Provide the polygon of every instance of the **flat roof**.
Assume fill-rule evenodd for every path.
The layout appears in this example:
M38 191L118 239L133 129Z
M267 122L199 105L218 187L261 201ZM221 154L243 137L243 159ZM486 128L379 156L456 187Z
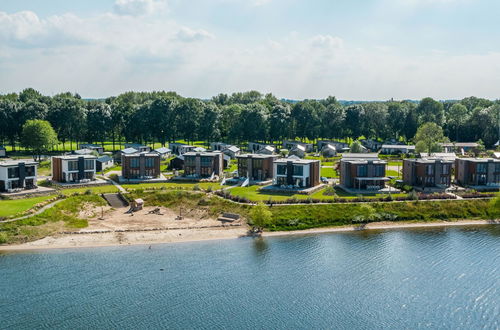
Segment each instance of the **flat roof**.
M500 162L500 159L488 158L457 158L460 160L474 162L480 163L493 162Z
M57 158L66 160L77 159L81 158L82 157L86 159L97 159L97 156L91 155L64 155L60 156L52 156L52 158Z
M365 159L375 160L379 159L378 157L378 153L343 153L342 156L342 160L353 160L362 159L367 160Z
M24 163L27 165L38 165L38 162L36 162L32 160L6 160L8 161L4 161L0 162L0 166L16 166L20 163Z
M478 143L474 142L455 142L457 143L450 142L452 143L440 143L441 146L446 147L450 147L454 146L459 147L475 147L479 145Z
M277 155L259 154L250 154L249 153L245 154L237 155L236 158L249 158L262 159L272 158L276 158L280 157Z
M294 164L309 164L318 162L319 164L319 160L307 159L296 159L286 158L282 158L274 161L274 163L281 163L285 164L289 162L291 162Z
M383 144L381 148L384 149L384 148L403 149L415 149L415 146L413 145L399 145L387 144Z
M346 159L348 160L343 159L340 161L354 164L366 164L370 163L378 165L383 164L387 164L387 161L383 160L375 159Z
M197 156L195 155L206 156L213 157L218 156L223 154L220 152L188 152L183 154L184 157L189 156Z
M454 160L441 158L420 158L416 159L406 159L403 161L409 161L419 163L426 163L430 164L439 161L442 163L454 163Z
M138 157L142 156L153 157L159 157L159 154L155 152L136 152L138 153L127 154L123 154L123 156L127 158L128 157Z

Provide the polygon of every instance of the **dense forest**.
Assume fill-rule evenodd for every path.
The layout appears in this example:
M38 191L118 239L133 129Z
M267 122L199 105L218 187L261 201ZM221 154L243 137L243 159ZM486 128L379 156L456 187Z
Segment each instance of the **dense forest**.
M93 142L98 143L106 141L153 142L165 143L176 139L213 141L218 140L234 143L251 140L262 141L280 141L284 139L356 139L361 136L383 140L391 138L410 142L421 123L433 122L442 127L447 137L452 141L476 141L481 139L488 148L498 140L498 118L500 111L500 100L494 101L473 97L465 98L459 101L438 101L426 97L419 102L401 101L373 102L341 105L334 96L319 100L306 100L295 102L280 100L270 94L264 95L256 91L218 95L209 100L182 97L174 92L129 92L102 100L84 100L78 94L64 93L53 96L45 96L29 87L18 94L0 95L0 143L15 146L19 141L23 124L29 119L41 119L49 121L55 130L59 140L72 148L76 148L75 142Z

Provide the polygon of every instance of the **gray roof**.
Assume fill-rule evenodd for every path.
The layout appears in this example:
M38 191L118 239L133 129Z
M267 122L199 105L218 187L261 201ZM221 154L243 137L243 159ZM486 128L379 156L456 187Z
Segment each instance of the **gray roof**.
M195 152L205 152L206 150L205 148L201 147L194 147L192 150Z
M102 156L101 156L97 158L97 161L102 162L100 163L112 161L112 158L110 156L106 155Z
M74 154L81 155L85 155L92 154L93 152L93 150L85 148L86 149L81 149L73 151Z
M454 143L440 143L441 146L446 147L477 147L479 144L475 142L456 142Z
M51 157L54 158L58 158L66 160L77 160L81 157L82 157L86 159L97 159L97 156L85 154L83 155L78 155L72 154L74 155L69 155L55 156Z
M245 154L237 155L236 158L249 158L262 159L275 158L280 157L277 155L261 154L255 153L257 154Z
M164 147L160 147L162 148L158 148L154 150L156 152L162 154L166 154L171 152L171 149Z
M276 163L281 163L285 164L292 160L293 164L309 164L319 162L319 160L307 159L286 158L285 158L281 158L274 161Z
M121 150L121 153L125 154L129 154L138 153L139 151L137 149L133 148L129 147L131 148L128 148Z
M374 159L378 159L378 154L376 153L345 153L343 154L342 155L342 160L349 160L366 159L370 159L370 160Z
M233 152L238 152L240 151L240 147L239 149L238 147L233 145L234 146L231 146L225 149L230 151Z
M380 148L385 149L415 149L415 146L413 145L399 145L389 144L385 144Z
M183 157L190 156L194 156L198 155L203 156L207 156L212 157L222 155L222 153L220 152L189 152L182 154L185 156Z
M0 165L1 167L16 166L20 163L24 163L27 165L38 165L38 162L36 162L32 160L24 160L21 159L17 160L11 160L0 162Z

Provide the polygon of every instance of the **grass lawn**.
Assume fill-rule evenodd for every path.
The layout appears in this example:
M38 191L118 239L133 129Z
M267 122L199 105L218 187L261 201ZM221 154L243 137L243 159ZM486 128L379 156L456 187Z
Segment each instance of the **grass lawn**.
M402 160L398 161L392 160L393 161L388 161L388 166L398 166L398 165L402 167L403 162Z
M120 185L124 188L128 190L136 190L140 189L144 190L153 189L159 189L163 188L168 189L176 189L178 188L194 190L196 185L197 186L202 189L208 189L210 186L214 191L222 188L223 186L220 185L220 183L204 182L198 182L200 183L192 182L168 182L164 183L152 183L130 184L126 184Z
M104 173L107 173L113 171L121 171L122 169L121 165L116 165L111 167L110 167L104 170Z
M328 168L322 167L321 170L321 177L333 178L337 178L339 177L336 170L333 168Z
M117 188L113 185L103 185L105 186L88 187L76 188L60 189L59 192L60 192L66 196L68 196L74 193L82 194L89 190L94 194L111 193L113 193L118 192L118 188Z
M40 162L38 167L38 171L37 175L40 176L50 176L51 174L51 162L50 160L47 160Z
M0 217L13 217L17 215L21 215L25 212L30 209L37 204L49 199L54 196L42 196L38 197L24 199L8 200L0 200Z
M260 191L261 186L254 185L249 187L238 187L230 189L229 191L231 195L244 197L254 202L263 201L267 201L270 199L277 201L286 200L290 198L305 199L309 198L311 196L289 193L290 194L284 193L273 193L266 191Z
M399 175L398 171L394 170L387 170L386 172L386 176L399 177L400 177L400 173Z

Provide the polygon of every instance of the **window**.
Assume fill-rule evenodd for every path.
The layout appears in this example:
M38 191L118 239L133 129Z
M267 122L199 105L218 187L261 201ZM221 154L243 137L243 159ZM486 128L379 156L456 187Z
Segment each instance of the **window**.
M303 166L298 165L294 165L293 168L293 174L296 176L303 176Z
M68 171L77 171L78 169L78 161L68 161L67 163L68 167Z
M85 179L93 180L94 178L94 173L92 172L86 172L84 176Z
M367 166L365 165L358 165L357 168L357 176L360 177L366 177L367 175Z
M9 180L11 178L18 178L19 176L19 168L17 167L11 167L13 168L8 168L8 176Z
M286 175L286 165L277 165L277 174L280 175Z
M375 176L378 177L383 177L385 174L385 166L383 165L379 165L375 166Z
M434 165L426 165L425 174L428 175L433 175L434 173Z
M477 173L486 173L487 165L488 164L480 163L478 165L477 163L477 167L476 169Z
M443 175L447 175L450 174L450 165L446 164L442 165L442 173Z
M27 166L26 169L26 175L25 175L26 177L35 176L35 166Z
M208 167L212 165L212 157L201 157L201 166L204 167Z
M263 160L261 159L253 159L253 164L252 162L253 168L256 168L261 169L263 166Z
M500 161L499 163L495 163L495 171L496 173L500 173Z
M145 161L145 167L151 168L154 167L154 158L150 157L148 158L146 158Z
M94 170L95 166L95 161L93 160L85 160L84 163L84 169L87 170Z
M139 166L139 158L131 158L130 161L130 167L133 168L138 168Z
M195 156L186 156L185 159L185 165L188 166L195 166Z

